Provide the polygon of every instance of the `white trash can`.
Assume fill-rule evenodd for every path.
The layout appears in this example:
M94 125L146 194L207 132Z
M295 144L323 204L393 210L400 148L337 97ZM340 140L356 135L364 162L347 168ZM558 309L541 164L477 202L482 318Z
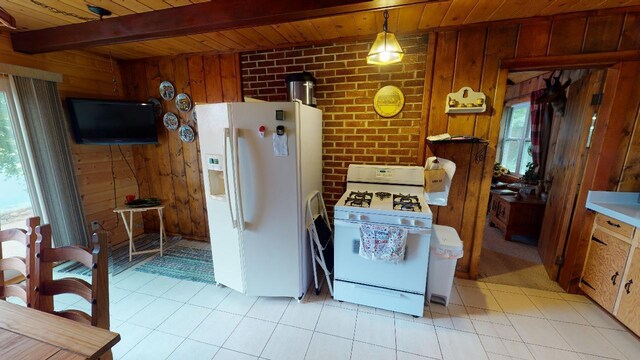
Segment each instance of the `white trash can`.
M457 259L463 257L463 246L462 242L454 228L446 226L442 226L434 224L431 239L429 263L426 290L427 294L426 301L440 303L447 306L449 301L454 277Z

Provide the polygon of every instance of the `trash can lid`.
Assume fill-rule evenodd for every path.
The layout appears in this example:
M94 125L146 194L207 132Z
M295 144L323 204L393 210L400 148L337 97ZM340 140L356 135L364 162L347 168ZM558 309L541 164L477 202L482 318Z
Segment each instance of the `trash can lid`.
M435 225L434 223L430 247L433 249L445 249L454 251L462 253L463 248L463 244L458 234L454 228L447 226Z

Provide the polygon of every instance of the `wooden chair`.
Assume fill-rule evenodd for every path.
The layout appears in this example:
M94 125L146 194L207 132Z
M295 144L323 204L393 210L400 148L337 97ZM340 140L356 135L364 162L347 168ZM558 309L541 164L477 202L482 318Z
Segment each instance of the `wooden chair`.
M108 258L106 233L92 235L92 249L81 246L69 246L57 248L53 248L51 242L51 226L48 224L36 227L35 231L37 236L35 251L36 296L35 309L58 315L76 321L109 330L110 325L109 320ZM92 284L77 278L65 278L53 280L53 263L69 260L77 261L92 270ZM91 316L79 310L67 310L58 312L54 310L53 296L65 293L69 293L78 295L91 303Z
M35 267L32 254L36 239L35 229L40 223L40 217L30 217L26 222L27 229L13 228L0 231L0 299L4 300L8 297L13 296L20 298L25 303L27 307L32 307L35 296L35 290L32 284L32 275ZM24 257L21 256L3 257L2 250L2 244L10 241L17 241L25 247ZM5 279L6 271L11 271L16 273L17 275L10 279Z

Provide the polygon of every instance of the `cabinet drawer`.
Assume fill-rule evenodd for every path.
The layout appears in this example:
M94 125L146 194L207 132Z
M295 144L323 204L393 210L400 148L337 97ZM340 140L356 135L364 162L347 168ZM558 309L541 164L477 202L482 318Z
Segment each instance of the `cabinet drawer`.
M612 313L621 282L626 262L630 249L630 245L624 241L603 231L596 227L592 235L589 247L589 250L580 286L583 291L595 301L608 311Z
M618 234L626 238L632 238L634 230L634 226L624 223L620 221L601 214L597 214L595 220L596 225L603 228Z

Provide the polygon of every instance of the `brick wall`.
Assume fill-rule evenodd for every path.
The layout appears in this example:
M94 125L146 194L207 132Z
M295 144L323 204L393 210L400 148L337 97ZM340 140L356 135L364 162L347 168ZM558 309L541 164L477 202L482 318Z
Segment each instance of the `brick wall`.
M406 54L402 63L384 66L370 66L366 64L366 56L372 41L320 45L244 53L241 57L243 88L244 96L270 101L286 101L286 87L284 79L286 74L304 71L312 72L317 80L317 107L323 111L323 179L325 200L330 209L344 191L348 164L355 163L401 165L417 165L420 120L424 88L426 46L427 36L413 36L398 39ZM372 103L376 91L385 85L394 85L400 88L405 96L405 104L401 113L392 118L383 118L375 113Z

